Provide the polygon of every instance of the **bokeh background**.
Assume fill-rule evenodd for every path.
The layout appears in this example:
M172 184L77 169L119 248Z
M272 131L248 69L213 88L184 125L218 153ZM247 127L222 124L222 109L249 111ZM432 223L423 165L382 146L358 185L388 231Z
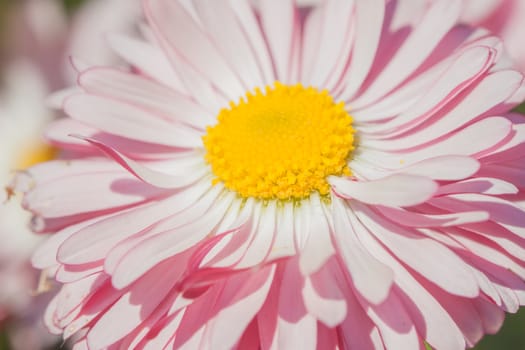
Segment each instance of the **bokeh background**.
M0 101L1 101L8 69L13 61L20 57L30 55L32 60L38 68L47 72L41 72L45 78L50 89L62 88L68 79L65 77L67 70L60 70L60 66L66 64L68 60L63 60L59 52L48 52L65 49L61 47L46 48L42 51L35 50L34 43L25 41L30 39L23 35L25 23L21 23L20 12L29 1L36 2L46 0L0 0ZM514 315L508 315L503 327L497 335L488 335L473 349L480 350L525 350L525 308ZM0 314L0 350L40 350L69 349L68 344L54 338L50 341L46 339L35 345L23 345L28 349L13 346L12 332L18 325L16 319L9 315L2 319ZM76 16L81 11L93 1L113 1L111 0L52 0L59 6L66 22L65 31L70 30ZM38 277L35 273L33 287L36 291ZM9 281L0 284L0 289L9 287ZM518 110L525 114L525 103ZM67 38L70 33L64 33L62 37ZM3 140L0 139L0 147L3 147ZM31 294L31 289L26 292ZM4 263L0 258L0 264Z

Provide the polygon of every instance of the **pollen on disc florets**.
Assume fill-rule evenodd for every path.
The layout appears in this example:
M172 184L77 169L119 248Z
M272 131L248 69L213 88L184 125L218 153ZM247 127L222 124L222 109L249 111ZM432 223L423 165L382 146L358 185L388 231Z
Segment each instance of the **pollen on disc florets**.
M353 149L354 131L351 124L352 119L345 109L344 103L336 103L326 90L321 91L312 87L304 87L300 84L289 86L276 82L273 87L267 86L264 93L256 88L254 93L249 93L236 104L231 102L229 108L225 108L220 111L217 125L208 128L203 140L207 152L205 158L210 165L216 182L222 181L227 188L246 198L290 200L307 198L314 190L323 195L328 194L330 187L326 180L329 175L351 175L347 164L350 153Z

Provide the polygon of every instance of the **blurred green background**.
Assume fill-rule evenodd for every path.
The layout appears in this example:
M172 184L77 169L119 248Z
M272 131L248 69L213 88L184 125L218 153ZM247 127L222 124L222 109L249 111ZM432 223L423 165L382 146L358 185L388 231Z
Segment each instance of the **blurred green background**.
M498 334L494 335L488 335L473 349L478 350L525 350L525 308L516 314L507 316L504 325ZM9 34L5 27L6 19L9 14L9 6L18 1L24 0L0 0L0 43L3 42L4 37ZM71 14L85 2L90 0L55 0L62 1L67 13ZM3 327L0 326L0 350L10 350L9 341ZM525 103L516 110L525 113ZM65 347L58 345L54 349L64 349ZM132 2L137 0L128 0Z

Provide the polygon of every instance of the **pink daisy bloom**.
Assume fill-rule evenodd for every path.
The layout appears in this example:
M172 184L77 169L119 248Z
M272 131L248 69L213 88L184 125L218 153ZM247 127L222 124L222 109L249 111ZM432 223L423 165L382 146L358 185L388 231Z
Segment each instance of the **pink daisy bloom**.
M37 245L45 238L30 231L29 226L31 215L20 207L21 197L5 189L13 177L16 171L52 158L56 155L56 150L43 142L41 135L44 128L56 115L44 103L50 92L73 82L76 78L69 80L65 76L62 63L69 59L69 53L101 52L97 43L102 39L91 30L87 32L85 22L92 22L95 16L90 9L96 6L100 10L119 11L120 21L100 21L100 15L96 15L100 28L132 31L127 23L139 16L132 13L130 3L119 0L91 2L89 7L82 7L70 21L62 7L62 3L55 0L30 0L21 2L14 2L8 6L8 20L6 24L9 36L2 44L8 56L0 67L1 84L0 90L0 202L0 284L0 332L12 350L46 349L60 341L59 337L51 336L42 323L44 311L52 296L51 286L45 283L39 285L40 272L31 266L30 258ZM112 62L116 61L117 55L113 53L102 57ZM96 35L97 45L92 45L88 35ZM68 35L68 29L74 30L75 35ZM133 6L139 10L139 1ZM93 60L97 62L102 61L95 56ZM62 348L68 348L62 343Z
M144 0L143 5L147 24L142 27L143 39L110 35L110 45L130 62L128 68L91 67L79 69L78 84L83 91L64 100L64 110L71 118L57 122L46 134L69 158L38 165L19 175L13 187L25 192L24 206L34 214L34 230L55 233L35 254L32 262L64 285L49 306L45 319L50 330L65 337L78 336L77 349L423 349L425 342L440 350L464 349L476 343L484 334L498 331L506 312L514 312L525 303L525 244L524 173L525 123L508 111L523 99L523 76L505 58L500 40L486 31L457 25L463 2L454 0L434 1L431 5L415 6L413 0L330 0L305 8L291 0L231 1Z

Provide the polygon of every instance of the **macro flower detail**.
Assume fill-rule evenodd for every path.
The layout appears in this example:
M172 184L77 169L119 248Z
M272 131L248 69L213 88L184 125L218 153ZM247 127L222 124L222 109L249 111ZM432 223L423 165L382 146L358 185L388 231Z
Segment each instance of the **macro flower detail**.
M144 0L144 38L111 35L108 42L130 65L124 68L77 66L79 92L67 97L62 104L69 118L55 122L46 134L52 143L62 148L65 159L38 165L18 175L13 187L25 193L24 206L34 214L34 230L54 233L33 256L33 265L53 275L63 288L47 308L46 323L52 332L77 339L76 349L422 349L426 342L436 349L462 349L473 346L484 334L498 331L506 312L515 312L525 301L524 123L521 116L508 112L524 98L523 77L504 57L500 40L485 30L458 25L462 1L438 0L427 6L414 6L413 0L330 0L311 6L299 6L292 0L228 1Z

